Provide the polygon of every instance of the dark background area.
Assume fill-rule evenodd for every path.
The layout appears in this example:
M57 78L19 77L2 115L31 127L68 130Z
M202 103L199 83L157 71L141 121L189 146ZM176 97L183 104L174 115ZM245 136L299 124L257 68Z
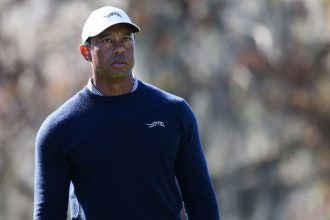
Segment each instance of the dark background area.
M111 5L123 8L143 31L136 35L136 65L133 72L140 79L183 97L190 103L198 119L201 136L210 171L221 209L221 217L225 220L326 220L330 219L330 76L330 0L193 0L96 1L10 0L1 0L0 5L0 220L24 220L32 218L33 206L34 151L35 134L45 117L86 84L91 74L90 65L80 56L79 47L82 27L89 13L100 6Z

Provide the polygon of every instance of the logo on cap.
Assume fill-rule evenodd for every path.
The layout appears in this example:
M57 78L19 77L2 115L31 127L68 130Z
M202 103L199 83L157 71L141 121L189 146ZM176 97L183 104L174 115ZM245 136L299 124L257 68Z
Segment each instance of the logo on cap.
M109 18L113 16L117 16L122 17L118 12L111 12L111 13L103 17Z

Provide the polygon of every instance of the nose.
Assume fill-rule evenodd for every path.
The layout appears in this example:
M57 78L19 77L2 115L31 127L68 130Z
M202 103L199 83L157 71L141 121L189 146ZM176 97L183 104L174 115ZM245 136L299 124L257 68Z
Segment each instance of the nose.
M123 45L119 43L120 44L117 44L113 52L115 54L121 54L125 53L125 49Z

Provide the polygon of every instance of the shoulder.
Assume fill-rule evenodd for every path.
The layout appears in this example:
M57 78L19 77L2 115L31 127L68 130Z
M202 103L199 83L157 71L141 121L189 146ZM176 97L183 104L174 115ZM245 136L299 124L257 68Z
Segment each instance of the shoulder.
M86 105L86 101L88 100L85 89L83 89L77 93L65 102L54 111L48 116L54 121L59 121L69 119L73 117L82 111Z
M144 95L146 97L152 97L157 98L164 101L172 103L182 103L186 101L182 98L176 95L172 94L157 87L153 85L149 84L145 82L139 81L140 85L143 89Z
M46 117L41 126L39 129L37 137L38 136L43 136L54 133L62 128L70 121L74 121L75 119L79 114L82 110L82 109L85 97L84 93L85 93L84 89L83 89L69 99L55 110Z
M195 120L195 117L193 111L191 107L185 99L179 96L172 94L161 89L153 85L140 81L140 84L143 90L143 96L148 99L152 99L153 102L161 105L166 105L166 108L171 107L175 110L175 112L180 114L183 118L187 120L191 120L191 119Z

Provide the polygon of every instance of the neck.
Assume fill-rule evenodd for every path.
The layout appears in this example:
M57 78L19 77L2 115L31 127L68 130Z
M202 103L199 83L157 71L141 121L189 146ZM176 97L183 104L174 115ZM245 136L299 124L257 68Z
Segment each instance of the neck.
M93 83L97 90L101 92L104 96L117 96L126 94L131 92L131 91L133 87L134 80L132 74L127 77L118 79L105 79L93 76Z

